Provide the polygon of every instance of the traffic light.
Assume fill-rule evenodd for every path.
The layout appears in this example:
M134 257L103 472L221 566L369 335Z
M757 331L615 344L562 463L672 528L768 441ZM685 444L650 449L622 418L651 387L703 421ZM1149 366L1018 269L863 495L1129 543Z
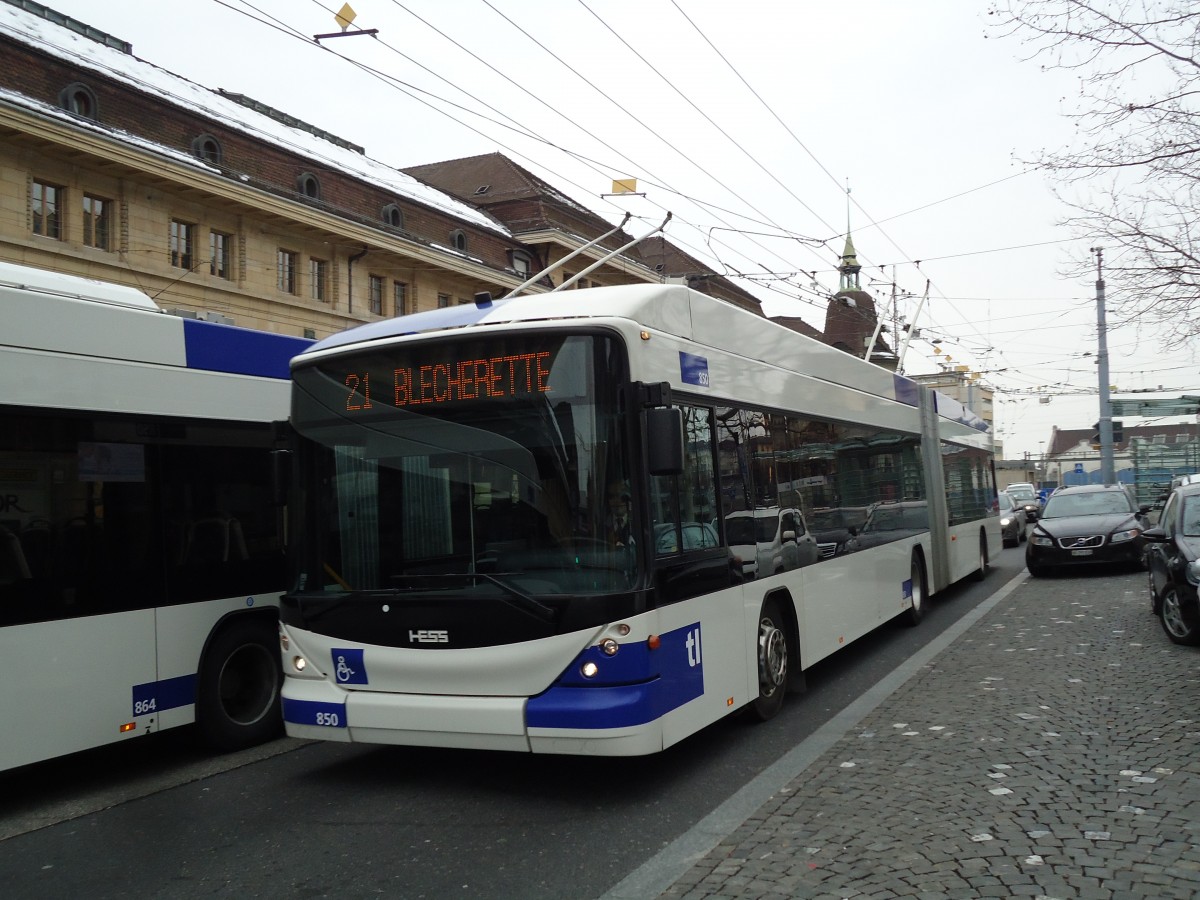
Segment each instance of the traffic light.
M1112 420L1112 441L1114 446L1124 442L1123 425L1123 420ZM1099 422L1093 424L1094 431L1089 442L1094 449L1099 449L1101 444L1100 432L1099 431L1100 427Z

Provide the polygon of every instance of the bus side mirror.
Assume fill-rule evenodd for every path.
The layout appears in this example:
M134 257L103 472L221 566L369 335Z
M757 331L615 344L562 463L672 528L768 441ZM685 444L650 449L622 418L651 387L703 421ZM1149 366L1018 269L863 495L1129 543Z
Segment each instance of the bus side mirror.
M292 462L291 451L275 449L270 452L271 464L271 497L273 505L277 507L283 507L287 505L291 476Z
M684 430L682 409L675 407L656 407L646 410L646 439L649 474L654 475L672 475L682 473L684 458Z

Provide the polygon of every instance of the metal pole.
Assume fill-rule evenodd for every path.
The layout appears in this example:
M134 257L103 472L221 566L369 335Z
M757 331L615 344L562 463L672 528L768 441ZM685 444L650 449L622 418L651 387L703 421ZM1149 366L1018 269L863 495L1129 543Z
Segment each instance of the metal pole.
M1099 417L1098 424L1100 443L1102 482L1106 484L1116 483L1112 425L1112 414L1110 397L1109 370L1106 334L1105 286L1102 274L1102 248L1091 248L1096 255L1097 267L1096 294L1097 310L1098 338Z

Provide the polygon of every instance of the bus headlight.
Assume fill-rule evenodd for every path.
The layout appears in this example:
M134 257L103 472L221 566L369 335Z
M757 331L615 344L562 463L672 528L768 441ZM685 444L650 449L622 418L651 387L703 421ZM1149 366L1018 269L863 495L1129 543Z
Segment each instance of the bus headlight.
M295 671L299 673L305 671L307 664L306 659L302 656L296 655L292 660L292 666Z
M580 671L583 677L590 679L595 678L599 672L599 667L594 661L587 661L582 666Z
M615 656L620 649L620 645L613 639L604 639L599 646L601 652L610 657Z

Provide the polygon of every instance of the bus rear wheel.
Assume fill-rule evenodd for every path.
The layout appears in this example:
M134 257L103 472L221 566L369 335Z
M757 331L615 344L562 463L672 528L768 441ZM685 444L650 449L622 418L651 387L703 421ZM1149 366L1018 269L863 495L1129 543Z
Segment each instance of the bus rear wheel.
M242 617L221 629L207 648L200 668L196 718L204 742L214 749L223 752L246 748L269 740L281 732L280 690L282 677L278 648L277 624L266 616Z
M919 625L924 616L928 592L923 556L919 551L914 550L911 559L910 567L911 589L911 605L905 614L904 623L913 626Z
M758 696L749 706L750 714L759 721L766 721L774 717L780 710L788 687L789 669L789 652L786 625L778 600L766 600L763 605L759 619L757 643Z

